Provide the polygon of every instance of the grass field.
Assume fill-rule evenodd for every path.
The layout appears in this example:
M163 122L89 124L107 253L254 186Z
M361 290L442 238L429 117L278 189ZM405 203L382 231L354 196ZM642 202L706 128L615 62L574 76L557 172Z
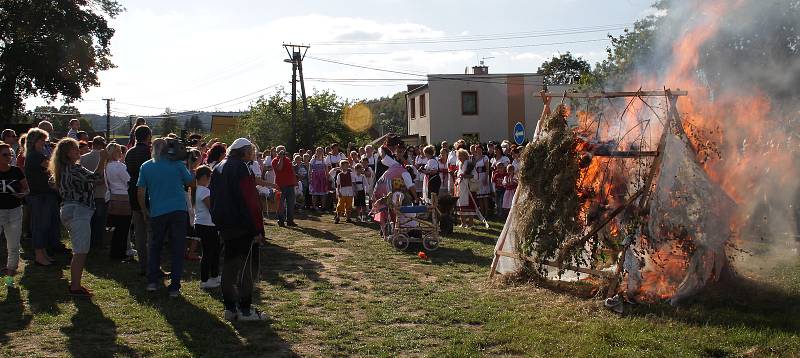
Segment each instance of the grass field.
M71 299L66 293L68 273L65 256L59 256L60 268L25 267L14 289L0 288L0 356L203 356L208 357L237 356L518 356L571 357L600 356L629 357L656 356L800 356L800 258L760 276L758 285L747 279L709 290L685 307L675 308L663 305L633 307L620 316L603 309L600 299L583 299L526 284L503 286L488 283L486 277L500 224L494 222L490 230L458 232L424 262L413 252L398 252L377 238L375 230L362 225L333 224L330 215L299 220L299 229L268 228L269 244L263 247L257 305L272 318L265 323L231 324L222 319L221 292L198 289L199 265L188 263L182 297L170 299L164 290L154 294L145 292L143 280L137 273L138 265L109 262L105 250L91 254L85 284L97 293L93 300Z

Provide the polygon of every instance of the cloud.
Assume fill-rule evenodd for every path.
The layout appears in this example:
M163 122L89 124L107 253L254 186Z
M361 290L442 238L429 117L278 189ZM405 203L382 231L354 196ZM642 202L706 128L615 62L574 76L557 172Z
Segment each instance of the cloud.
M515 55L514 54L511 58L516 61L538 61L542 62L551 57L551 55L544 55L540 53L526 52L522 53Z

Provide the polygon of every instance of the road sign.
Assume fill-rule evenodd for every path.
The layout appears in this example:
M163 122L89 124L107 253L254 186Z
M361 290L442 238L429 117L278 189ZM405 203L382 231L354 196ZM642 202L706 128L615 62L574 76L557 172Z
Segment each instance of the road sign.
M514 138L516 145L520 145L525 141L524 128L523 124L519 122L517 122L514 127Z

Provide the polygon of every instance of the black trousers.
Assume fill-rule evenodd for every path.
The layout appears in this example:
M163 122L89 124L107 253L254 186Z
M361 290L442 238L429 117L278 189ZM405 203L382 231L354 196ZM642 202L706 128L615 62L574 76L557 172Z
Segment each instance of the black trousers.
M113 234L110 247L109 256L113 259L124 259L126 256L128 235L131 223L131 215L124 216L112 215L108 215L107 219L110 226L114 228Z
M259 262L259 244L253 243L253 237L248 234L224 232L220 232L224 245L224 260L222 276L222 282L223 302L226 310L234 311L238 308L240 312L249 312L252 304L252 295L254 287L254 279L258 276Z
M221 247L219 234L216 227L196 224L195 227L195 233L201 240L202 247L201 272L201 281L204 282L211 278L219 276L220 255Z

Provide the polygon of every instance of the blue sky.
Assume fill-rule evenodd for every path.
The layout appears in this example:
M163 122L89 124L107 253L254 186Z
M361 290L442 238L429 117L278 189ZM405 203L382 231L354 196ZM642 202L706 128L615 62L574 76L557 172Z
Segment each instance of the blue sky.
M112 42L113 60L118 68L101 73L102 86L91 89L77 106L85 113L104 113L102 98L112 97L114 115L158 114L167 106L174 110L241 110L260 95L272 93L279 85L289 89L291 66L282 60L287 57L281 42L305 43L312 45L307 56L412 73L463 73L465 67L476 65L481 57L494 57L486 61L492 73L535 72L542 61L560 52L572 51L593 63L602 59L608 42L603 40L607 33L619 34L624 26L649 13L652 0L474 1L437 0L307 1L186 1L122 0L127 11L111 22L117 32ZM307 58L304 64L306 78L308 91L330 89L347 98L373 98L403 90L409 81L362 82L352 79L412 79L416 76L366 70ZM29 108L42 102L35 99L28 102ZM331 82L330 79L346 79L350 82ZM349 44L330 44L344 41Z

